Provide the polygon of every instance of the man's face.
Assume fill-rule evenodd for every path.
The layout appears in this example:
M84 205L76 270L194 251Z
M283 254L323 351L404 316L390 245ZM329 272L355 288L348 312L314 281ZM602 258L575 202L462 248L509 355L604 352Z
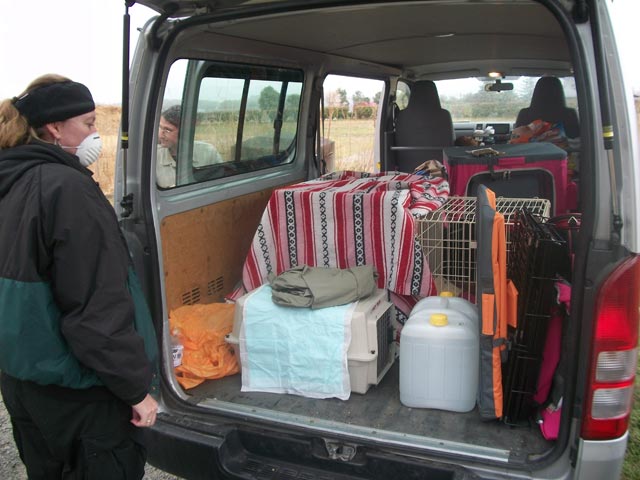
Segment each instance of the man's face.
M175 126L164 119L164 117L161 117L159 125L159 141L161 146L168 148L174 154L177 148L178 136L179 129Z

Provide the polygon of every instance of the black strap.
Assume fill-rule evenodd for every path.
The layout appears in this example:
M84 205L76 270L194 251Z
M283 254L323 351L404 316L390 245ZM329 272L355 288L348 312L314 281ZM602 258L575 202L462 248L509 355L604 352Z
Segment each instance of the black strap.
M324 157L324 150L322 146L322 140L324 137L324 92L321 86L320 94L320 98L319 121L318 128L316 138L317 136L317 149L316 156L320 161L320 174L323 175L327 173L326 161Z

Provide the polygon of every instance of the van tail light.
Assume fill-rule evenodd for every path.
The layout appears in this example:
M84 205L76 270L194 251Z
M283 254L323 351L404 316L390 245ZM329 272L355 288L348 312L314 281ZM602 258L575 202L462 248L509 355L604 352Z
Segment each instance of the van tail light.
M640 256L631 256L614 270L604 282L597 296L595 316L595 332L592 345L592 352L585 409L582 426L582 438L590 440L604 440L617 438L627 432L632 403L638 351L638 332L640 317Z

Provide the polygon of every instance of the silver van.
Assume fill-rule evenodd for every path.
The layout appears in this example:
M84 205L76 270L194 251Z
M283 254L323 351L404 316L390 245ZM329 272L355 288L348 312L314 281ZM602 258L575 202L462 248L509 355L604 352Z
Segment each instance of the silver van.
M636 369L640 296L640 162L635 109L623 79L606 1L596 0L172 0L138 0L159 13L141 32L124 93L123 141L118 153L115 204L163 346L161 413L149 434L150 464L185 478L290 479L394 479L431 478L614 479L620 476L627 443ZM487 387L481 359L474 359L482 389L472 411L453 411L445 407L407 406L402 401L401 362L416 372L441 372L435 382L445 390L459 379L450 357L440 371L431 356L420 361L403 356L402 330L416 301L450 289L480 311L480 337L487 334L485 293L480 291L484 250L473 251L454 261L454 236L475 249L475 216L452 228L461 217L444 211L458 196L473 203L483 184L493 188L498 198L529 199L541 208L531 229L543 228L552 216L555 233L537 233L533 243L551 245L551 257L537 256L513 265L531 241L515 238L527 215L507 216L508 274L521 278L517 324L509 324L502 338L487 338L494 376ZM238 323L246 311L247 294L290 267L300 264L340 269L368 263L370 257L378 270L381 295L352 315L352 342L365 341L362 351L348 357L350 395L321 397L251 388L247 378L257 376L248 341ZM235 300L235 312L216 348L239 353L235 368L203 378L179 368L174 347L183 341L185 365L188 347L173 323L179 310L189 318L189 307L225 305ZM558 396L538 398L540 372L550 370L545 340L556 312L561 316L551 388ZM294 341L315 347L331 336L308 328ZM426 250L428 230L435 225L441 242L437 254ZM326 383L336 378L323 358L314 363ZM554 414L554 434L542 432L549 425L546 414ZM445 262L461 262L462 279ZM272 316L271 324L287 324L289 317ZM344 186L353 184L367 186L355 194ZM330 185L327 195L306 195ZM355 324L374 326L356 335ZM570 287L558 301L560 285Z

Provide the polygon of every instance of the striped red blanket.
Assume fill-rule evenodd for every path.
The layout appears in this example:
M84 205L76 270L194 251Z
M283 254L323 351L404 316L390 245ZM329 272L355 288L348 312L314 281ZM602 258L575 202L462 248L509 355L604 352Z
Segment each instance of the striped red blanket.
M346 268L368 264L373 264L378 273L378 287L388 289L397 308L407 316L417 299L436 293L430 270L414 231L414 219L441 206L449 196L449 185L445 179L393 172L385 172L377 174L344 171L329 174L317 179L275 190L270 199L257 230L243 268L243 285L229 297L234 299L266 282L270 273L276 275L292 267L305 264L310 266Z

